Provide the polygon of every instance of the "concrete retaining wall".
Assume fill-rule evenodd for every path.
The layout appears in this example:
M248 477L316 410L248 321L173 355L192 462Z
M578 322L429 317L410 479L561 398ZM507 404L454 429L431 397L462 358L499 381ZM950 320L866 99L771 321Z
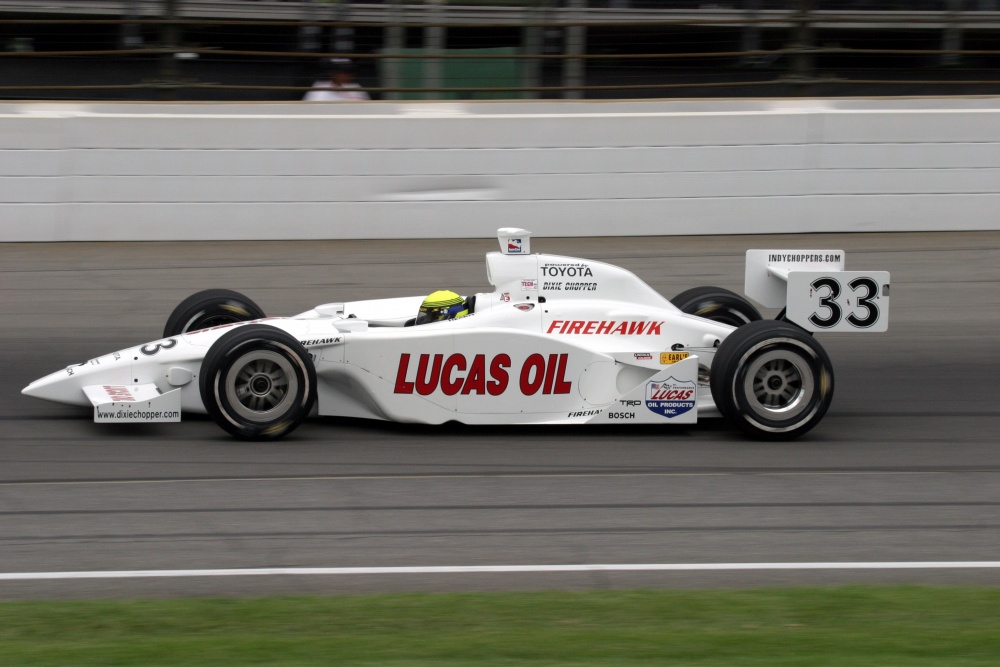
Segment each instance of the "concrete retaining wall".
M489 237L501 226L521 225L541 236L647 235L977 229L1000 229L1000 99L796 100L575 103L390 103L217 105L0 104L0 241Z

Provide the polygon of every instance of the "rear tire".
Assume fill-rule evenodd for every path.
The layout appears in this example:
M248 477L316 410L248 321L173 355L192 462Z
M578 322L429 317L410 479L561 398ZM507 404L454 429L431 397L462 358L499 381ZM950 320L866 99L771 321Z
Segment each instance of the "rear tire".
M756 321L736 329L721 344L712 363L710 384L713 398L721 413L733 424L751 438L762 440L789 440L800 436L818 424L828 410L833 397L834 379L832 365L826 352L814 338L798 327L787 323L774 321Z
M219 338L211 347L203 360L199 382L201 397L207 412L219 426L235 437L246 440L276 440L294 431L309 414L315 401L316 383L315 369L305 348L289 334L272 326L251 324L236 328Z
M263 310L249 298L235 291L224 289L209 289L194 294L185 299L176 307L168 318L163 333L164 338L176 336L180 334L221 325L260 319L265 317Z
M725 288L710 286L690 288L671 299L672 304L685 313L737 327L742 326L753 321L760 321L762 317L756 307L745 298Z

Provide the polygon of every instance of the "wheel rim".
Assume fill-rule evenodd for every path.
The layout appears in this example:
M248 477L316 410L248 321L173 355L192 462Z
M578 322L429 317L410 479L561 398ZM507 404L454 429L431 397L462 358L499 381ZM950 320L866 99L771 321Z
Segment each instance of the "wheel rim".
M752 359L746 369L743 381L743 394L751 411L761 418L786 423L800 416L812 406L816 390L816 377L811 362L796 351L784 349L766 351Z
M224 380L226 398L234 411L241 417L251 422L268 422L284 412L299 393L299 383L292 363L284 356L275 352L264 350L257 350L243 355L232 364L226 374Z

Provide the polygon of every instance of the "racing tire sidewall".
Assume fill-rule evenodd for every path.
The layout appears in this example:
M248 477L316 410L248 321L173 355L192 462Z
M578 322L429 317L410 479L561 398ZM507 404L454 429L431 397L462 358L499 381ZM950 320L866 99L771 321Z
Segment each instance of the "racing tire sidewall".
M232 435L243 440L276 440L292 432L311 412L316 392L316 372L308 353L298 341L285 332L269 325L247 324L228 332L213 344L203 361L199 382L202 400L208 414L219 426ZM255 382L261 385L260 396L248 393ZM268 401L274 402L263 410L258 410L255 402L263 403Z
M712 286L690 288L670 299L671 303L684 313L700 317L732 326L738 327L763 319L757 308L745 298L736 293L724 288Z
M820 422L831 404L834 391L834 375L829 356L814 338L794 325L773 321L762 321L749 324L736 330L723 341L713 361L711 371L711 387L713 398L724 417L751 438L761 440L789 440L801 436Z
M198 292L184 299L172 312L165 324L163 336L165 338L215 326L265 318L264 311L253 301L241 293L225 289L210 289Z

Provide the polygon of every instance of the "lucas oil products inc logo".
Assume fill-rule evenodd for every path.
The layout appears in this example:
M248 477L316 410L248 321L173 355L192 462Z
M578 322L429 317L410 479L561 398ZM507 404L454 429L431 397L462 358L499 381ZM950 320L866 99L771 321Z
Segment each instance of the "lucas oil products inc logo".
M651 411L668 418L677 417L693 409L696 404L696 394L697 388L694 381L680 381L672 376L663 381L652 381L647 384L646 391L646 407Z

